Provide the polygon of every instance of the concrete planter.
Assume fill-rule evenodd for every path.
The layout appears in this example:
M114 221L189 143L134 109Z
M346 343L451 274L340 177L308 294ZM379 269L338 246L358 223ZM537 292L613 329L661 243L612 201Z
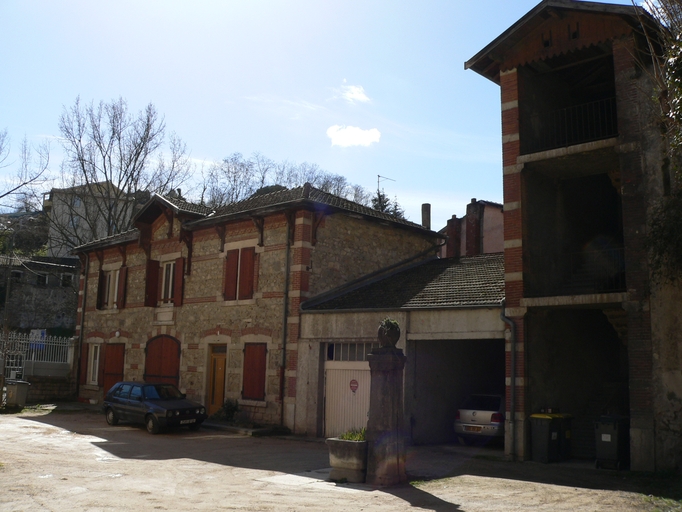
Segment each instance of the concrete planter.
M335 481L339 481L344 480L350 483L364 483L365 479L367 462L367 441L354 441L344 440L337 438L327 438L326 443L329 448L329 452L330 464L332 468L330 475L330 480Z

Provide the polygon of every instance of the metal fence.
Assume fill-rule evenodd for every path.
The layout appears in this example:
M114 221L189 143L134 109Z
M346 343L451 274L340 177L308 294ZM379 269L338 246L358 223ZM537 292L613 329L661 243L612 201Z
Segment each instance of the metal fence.
M76 339L70 338L47 336L37 337L22 333L10 332L7 337L0 333L0 363L4 361L4 377L11 379L19 379L24 378L26 365L32 363L72 364Z
M535 136L523 137L524 150L525 154L548 150L618 136L616 98L613 97L536 115L531 118L531 125L534 129Z

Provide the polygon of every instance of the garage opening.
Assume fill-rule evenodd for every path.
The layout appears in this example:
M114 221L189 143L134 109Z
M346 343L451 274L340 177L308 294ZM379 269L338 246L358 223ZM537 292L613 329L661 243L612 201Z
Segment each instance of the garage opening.
M409 426L411 437L414 444L440 444L455 441L454 424L457 408L472 394L494 394L505 395L505 349L504 340L498 340L472 340L408 341L405 383L405 413Z
M181 348L180 343L177 339L167 336L162 335L152 339L148 342L145 350L146 354L144 380L151 383L169 383L178 386L179 382L180 352Z

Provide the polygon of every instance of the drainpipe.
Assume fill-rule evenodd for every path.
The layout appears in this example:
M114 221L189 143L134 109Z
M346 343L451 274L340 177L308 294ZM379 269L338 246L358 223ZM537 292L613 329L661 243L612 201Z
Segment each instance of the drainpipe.
M80 377L82 369L82 365L86 363L82 359L82 346L84 342L84 327L87 293L87 282L89 270L90 254L86 252L86 259L84 273L84 281L81 305L81 317L78 350L78 360L76 380L77 386L77 397L80 396Z
M292 222L295 223L295 215L293 215L291 223L288 217L287 220L286 249L285 277L283 305L282 334L282 356L280 378L280 395L281 411L280 424L284 427L284 407L285 387L286 355L288 327L288 311L289 289L290 265L290 257L292 226Z
M510 366L511 378L510 402L511 418L509 425L511 429L511 443L512 441L511 455L512 461L516 461L516 420L515 416L516 410L516 327L514 322L509 318L505 316L505 301L504 298L501 302L501 308L500 317L503 322L509 326L510 330L511 356Z

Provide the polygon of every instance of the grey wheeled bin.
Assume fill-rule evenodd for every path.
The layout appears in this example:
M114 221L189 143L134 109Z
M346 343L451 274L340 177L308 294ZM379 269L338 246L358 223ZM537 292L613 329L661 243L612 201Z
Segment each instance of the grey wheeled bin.
M538 462L545 463L561 461L561 437L560 433L561 429L561 420L558 415L541 413L530 415L531 427L532 460Z
M18 380L6 380L6 405L9 407L24 407L28 393L29 382Z
M629 466L629 418L622 416L602 416L595 424L596 460L595 466L598 468L603 467L607 467L620 470Z

